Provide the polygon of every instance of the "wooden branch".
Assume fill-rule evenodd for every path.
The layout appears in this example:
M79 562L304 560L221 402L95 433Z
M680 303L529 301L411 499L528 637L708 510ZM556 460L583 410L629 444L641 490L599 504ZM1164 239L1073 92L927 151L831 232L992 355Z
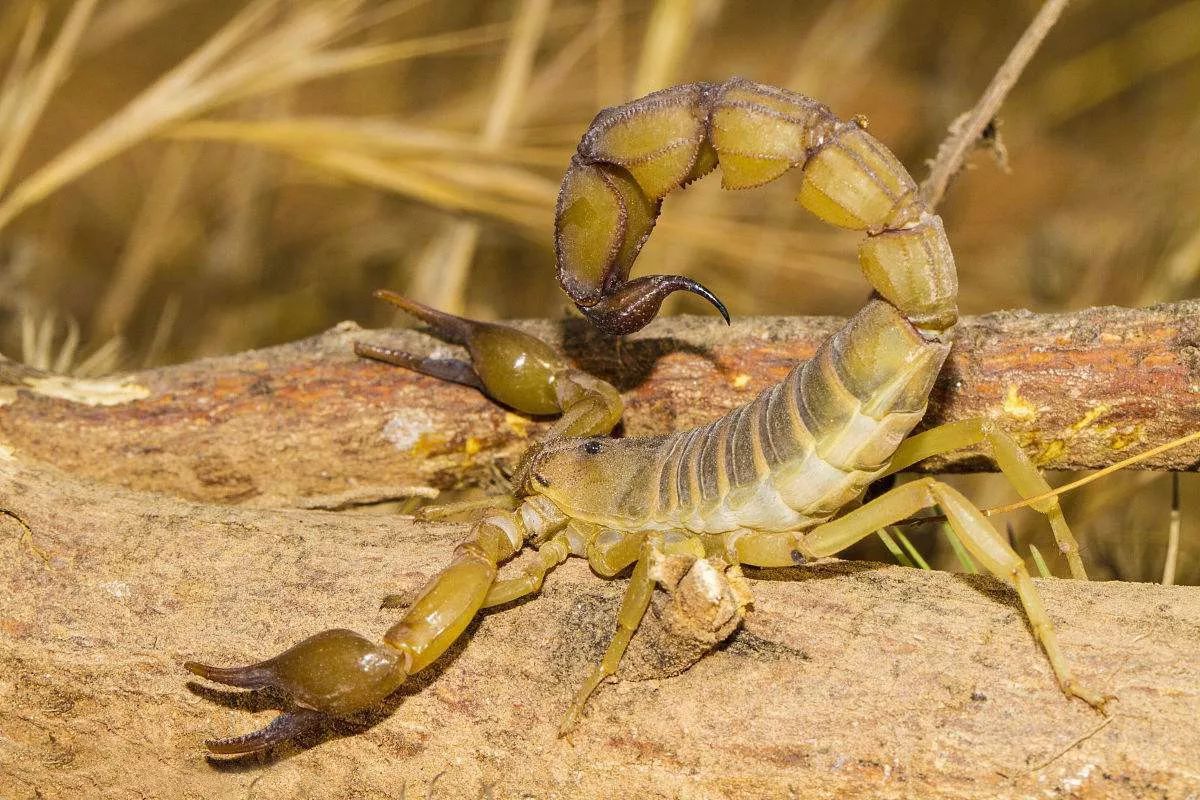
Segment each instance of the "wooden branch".
M485 615L447 656L402 688L383 711L332 728L263 760L205 761L201 740L263 725L272 701L187 685L183 659L237 664L268 655L319 629L348 625L377 636L397 613L377 611L381 596L412 589L445 563L460 528L419 525L400 517L202 505L113 488L4 456L0 465L0 796L17 800L38 797L573 797L890 797L990 798L1053 795L1096 798L1185 797L1200 781L1200 593L1193 587L1039 580L1067 657L1086 684L1119 696L1111 721L1060 694L1011 593L992 580L841 561L750 576L757 604L733 640L679 675L663 678L661 632L652 615L635 638L624 671L647 678L602 686L578 730L566 741L554 737L558 717L611 633L623 581L603 581L574 559L549 577L542 596Z
M921 197L931 208L936 208L942 199L951 181L962 169L968 155L980 142L987 127L994 123L1000 107L1034 55L1071 0L1046 0L1010 52L973 108L958 118L950 127L949 135L944 139L930 168L930 174L920 186Z
M0 426L0 446L102 482L214 502L297 507L339 507L440 490L481 480L495 461L514 458L546 424L504 411L473 391L352 356L354 340L376 341L422 353L455 351L417 331L366 332L346 322L325 334L296 343L101 381L76 381L37 375L0 363ZM979 416L998 419L1046 469L1094 469L1200 428L1200 300L1138 310L1103 308L1058 315L1003 313L966 319L932 400L928 424ZM635 435L682 429L711 421L783 377L841 323L836 318L748 318L727 326L712 318L664 318L621 344L594 334L582 321L525 323L521 326L560 345L585 368L618 384L628 401L624 432ZM1164 454L1148 465L1160 469L1197 469L1200 448L1193 446ZM988 469L990 464L966 452L931 469Z

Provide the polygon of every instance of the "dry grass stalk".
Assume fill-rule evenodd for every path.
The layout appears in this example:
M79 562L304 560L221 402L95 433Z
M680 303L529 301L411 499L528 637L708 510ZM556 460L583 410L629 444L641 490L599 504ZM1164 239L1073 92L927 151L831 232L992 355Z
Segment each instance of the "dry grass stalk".
M352 47L328 52L324 49L344 34L360 4L359 0L332 0L299 6L278 20L280 0L258 0L246 7L198 50L158 80L127 105L20 183L0 204L0 229L9 224L18 214L114 155L179 123L225 104L297 85L318 78L438 52L446 52L494 40L504 26L490 26L388 45Z
M43 62L32 76L29 87L22 86L19 78L24 76L30 53L35 46L44 22L44 11L41 5L35 6L6 82L4 101L5 109L11 116L0 116L3 143L0 147L0 194L10 181L18 160L49 101L51 94L69 67L80 40L95 10L98 0L77 0Z
M502 150L526 91L534 60L550 14L551 0L523 0L518 6L511 38L497 78L496 88L480 137L480 144L486 154ZM456 314L465 311L465 290L481 229L478 220L449 220L441 235L445 244L437 248L437 263L417 262L415 279L410 289L413 297Z
M190 178L197 156L196 148L188 144L170 146L164 154L157 171L145 194L141 208L113 277L99 302L93 321L93 332L100 336L110 336L123 329L141 301L144 292L148 287L157 262L176 236L177 230L171 224L185 201Z
M940 146L936 157L930 168L930 174L920 187L921 196L932 208L940 203L951 180L961 169L968 155L982 136L986 127L991 124L1008 94L1043 41L1066 8L1069 0L1046 0L993 78L973 109L951 126L951 134Z

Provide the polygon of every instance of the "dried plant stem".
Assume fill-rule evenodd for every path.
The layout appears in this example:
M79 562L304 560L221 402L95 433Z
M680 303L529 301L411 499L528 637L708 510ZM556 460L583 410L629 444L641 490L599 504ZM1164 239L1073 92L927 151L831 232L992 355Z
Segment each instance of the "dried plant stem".
M1110 474L1133 466L1168 451L1180 448L1193 442L1200 440L1200 430L1190 434L1182 436L1109 465L1082 478L1051 490L1042 494L1004 505L984 510L984 514L989 516L1008 512L1033 505L1048 498L1069 492L1100 479Z
M280 12L281 0L258 0L249 4L189 57L161 77L118 112L82 137L0 198L0 230L9 224L16 216L106 160L143 141L220 106L292 87L312 80L390 62L477 45L499 38L506 26L492 25L394 44L328 49L354 22L359 0L334 0L290 5L288 13Z
M1046 36L1062 14L1069 0L1047 0L1041 8L999 69L973 109L951 126L951 135L940 146L929 175L920 188L921 197L933 208L939 204L951 180L961 170L966 158L998 111L1003 102Z
M1180 474L1174 471L1171 475L1172 485L1172 501L1168 529L1168 539L1166 556L1161 583L1167 586L1174 585L1177 567L1181 528L1180 493Z
M26 96L21 97L14 114L12 129L5 132L6 138L0 150L0 192L4 189L11 178L19 158L46 106L52 93L67 69L99 0L78 0L71 10ZM42 22L40 11L36 10L31 18L30 29L40 29Z
M523 0L518 9L510 41L498 75L496 89L480 137L481 144L486 151L500 150L507 138L527 88L534 60L550 14L551 0ZM415 297L456 314L464 311L466 285L481 229L479 220L451 220L442 235L446 246L429 250L438 254L437 262L424 262L418 266L416 279L410 291Z
M97 336L110 336L123 330L140 303L144 292L148 289L155 265L169 245L175 232L169 223L175 218L184 199L197 154L196 146L185 143L171 145L163 156L155 176L146 192L139 213L113 277L106 288L93 319L92 330Z
M656 4L648 22L631 95L637 97L668 86L675 82L679 66L694 36L696 25L696 0L662 0Z

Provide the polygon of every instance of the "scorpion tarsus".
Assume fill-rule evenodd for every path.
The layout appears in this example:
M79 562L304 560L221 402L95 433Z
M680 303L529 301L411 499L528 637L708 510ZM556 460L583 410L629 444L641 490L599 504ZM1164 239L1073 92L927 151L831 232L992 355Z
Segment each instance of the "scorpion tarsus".
M730 318L727 308L711 290L691 278L677 275L650 275L628 281L590 306L579 306L582 312L594 326L610 335L626 335L642 329L654 319L666 297L677 291L687 291L702 297L712 304L729 325Z

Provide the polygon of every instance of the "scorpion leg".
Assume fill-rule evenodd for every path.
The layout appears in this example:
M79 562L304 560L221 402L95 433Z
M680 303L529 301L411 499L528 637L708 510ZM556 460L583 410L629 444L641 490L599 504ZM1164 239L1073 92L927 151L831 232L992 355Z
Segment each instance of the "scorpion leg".
M265 728L249 735L205 742L210 751L220 754L240 754L263 750L319 725L323 717L341 717L369 709L397 689L410 675L428 666L453 643L475 616L489 595L500 563L520 550L526 539L539 538L562 528L568 521L553 505L530 501L517 510L484 517L456 549L450 565L432 578L396 624L376 643L350 630L332 629L311 636L276 657L244 667L220 668L189 661L184 665L190 672L215 682L246 689L272 688L286 695L293 706Z
M602 659L594 668L576 694L560 725L559 736L563 736L572 729L579 719L588 698L605 679L615 673L623 654L647 609L653 593L654 581L650 576L650 565L657 543L646 537L640 545L637 561L618 613L617 629ZM605 570L617 566L611 562L604 562Z
M986 442L1002 473L1023 498L1035 497L1050 492L1050 487L1030 458L1009 434L990 420L978 418L945 424L908 438L900 444L891 460L886 474L892 474L927 458ZM1053 496L1032 505L1037 510L1048 518L1058 547L1067 560L1073 579L1088 580L1080 554L1079 546L1063 514L1058 498Z
M908 517L925 507L939 506L969 553L995 576L1008 584L1017 592L1036 639L1041 643L1061 688L1065 694L1079 698L1103 712L1109 697L1086 689L1078 684L1059 649L1054 628L1022 559L976 507L955 489L932 478L925 478L896 488L837 519L819 526L806 534L780 534L790 537L794 548L807 558L831 556L878 530Z
M706 630L711 627L716 642L725 639L740 622L743 608L749 604L749 595L736 564L720 574L705 560L706 548L700 537L676 533L647 535L642 532L631 533L602 528L588 544L587 555L592 568L602 575L611 576L637 561L618 613L617 629L602 659L594 668L576 694L560 726L559 736L568 733L579 720L589 697L606 678L616 673L621 659L649 606L655 586L664 576L655 565L665 556L684 556L690 568L680 569L667 588L670 593L676 591L700 568L696 581L702 584L700 591L707 602L700 605L716 606L725 594L731 595L732 611L715 620L706 618L689 620ZM711 595L714 580L727 583L732 580L738 586L721 592L714 599Z
M525 574L515 578L499 580L494 583L483 601L482 608L488 608L506 603L537 592L541 589L546 574L564 561L571 554L569 538L564 534L560 533L535 550L534 562L527 566Z

